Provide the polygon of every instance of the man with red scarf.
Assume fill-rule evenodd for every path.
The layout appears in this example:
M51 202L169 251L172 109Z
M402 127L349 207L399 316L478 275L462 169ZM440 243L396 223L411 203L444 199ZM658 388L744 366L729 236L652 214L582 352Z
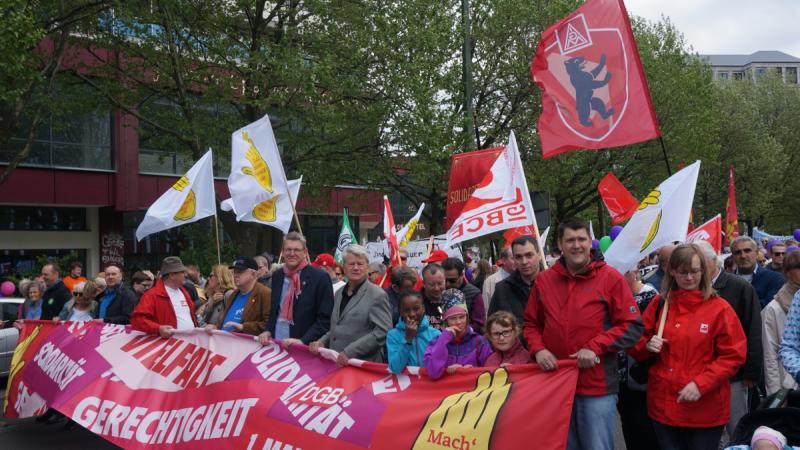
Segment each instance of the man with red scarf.
M259 340L264 346L273 338L281 340L285 347L296 343L308 344L317 340L329 331L333 302L333 291L330 277L322 270L309 265L305 238L297 232L289 232L284 239L282 250L284 265L282 269L275 272L272 277L271 311L265 332L259 335Z

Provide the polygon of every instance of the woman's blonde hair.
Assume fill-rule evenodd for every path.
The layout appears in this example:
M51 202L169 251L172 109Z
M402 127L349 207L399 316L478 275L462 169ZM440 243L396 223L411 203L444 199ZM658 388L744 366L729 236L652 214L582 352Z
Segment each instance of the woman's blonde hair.
M700 283L698 288L701 292L703 299L707 300L716 294L707 271L707 262L702 250L697 246L693 244L683 244L677 246L673 251L669 259L662 286L662 295L669 300L672 291L678 289L677 283L675 279L672 275L672 271L687 270L692 270L692 261L695 256L698 258L701 270L700 279Z
M211 272L216 276L218 285L221 291L224 292L231 289L235 289L235 285L233 279L233 274L231 270L225 265L218 264L213 266Z

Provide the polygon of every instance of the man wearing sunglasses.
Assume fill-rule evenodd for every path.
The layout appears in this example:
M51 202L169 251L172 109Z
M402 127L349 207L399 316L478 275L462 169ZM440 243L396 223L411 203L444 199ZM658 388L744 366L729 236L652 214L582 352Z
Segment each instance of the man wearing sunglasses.
M783 274L783 268L784 256L785 256L787 247L783 242L777 241L768 246L769 254L771 261L766 267L771 270L778 273Z

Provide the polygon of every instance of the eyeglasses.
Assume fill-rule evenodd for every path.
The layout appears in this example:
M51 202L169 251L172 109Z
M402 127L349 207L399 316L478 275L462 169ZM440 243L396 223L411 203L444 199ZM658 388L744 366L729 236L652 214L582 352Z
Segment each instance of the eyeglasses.
M507 338L511 336L513 332L513 330L509 329L510 330L506 330L499 332L491 332L491 336L496 339L503 338Z
M405 257L401 256L400 259L404 261L405 261L409 258L407 257Z
M773 252L772 255L775 256L783 256L787 253L785 252Z
M688 275L696 276L700 275L702 273L702 269L693 269L689 271L675 271L676 275L684 276L690 276Z

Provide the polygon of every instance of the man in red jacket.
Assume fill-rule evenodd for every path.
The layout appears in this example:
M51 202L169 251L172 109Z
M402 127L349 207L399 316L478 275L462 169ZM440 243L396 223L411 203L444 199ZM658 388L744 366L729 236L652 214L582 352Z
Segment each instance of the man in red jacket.
M188 293L184 287L186 270L180 258L175 256L170 256L163 260L161 270L161 277L156 283L154 287L146 291L142 296L134 310L131 319L131 324L134 329L152 334L158 334L165 339L171 337L175 330L190 329L197 327L197 323L194 315L194 305Z
M591 254L591 241L588 222L578 219L568 219L559 224L558 241L562 256L557 263L536 278L524 314L524 335L527 340L531 354L544 371L557 370L559 359L575 358L580 371L570 424L567 449L614 450L614 424L618 389L617 352L634 345L643 333L643 327L639 311L624 277L616 270L602 261L593 260Z

